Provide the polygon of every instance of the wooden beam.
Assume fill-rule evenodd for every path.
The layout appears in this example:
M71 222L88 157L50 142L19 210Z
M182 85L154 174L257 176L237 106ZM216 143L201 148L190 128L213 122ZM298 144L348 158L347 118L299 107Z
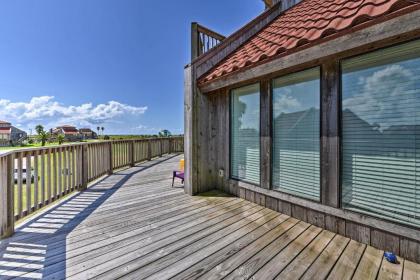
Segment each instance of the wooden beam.
M192 22L194 23L191 23L191 60L193 60L199 56L199 48L198 44L199 40L198 25L196 22Z
M194 103L193 72L192 65L184 69L184 132L185 136L184 147L184 152L185 164L184 162L185 176L184 189L186 194L192 195L196 193L196 177L194 165L195 161L195 151L194 146L195 142L194 131L194 112L195 114Z
M272 134L272 97L271 80L263 80L260 84L260 164L261 168L260 181L260 185L262 188L269 189L271 188L272 176Z
M340 119L340 91L339 87L340 73L338 60L328 60L322 65L321 82L321 147L320 151L321 155L321 201L323 204L338 208L340 205L340 146L339 127Z
M219 41L221 41L225 39L226 37L216 32L205 27L201 25L197 24L197 31L201 33L203 33Z
M0 207L0 237L3 238L11 236L14 232L14 174L14 161L13 154L0 158L0 202L1 200Z

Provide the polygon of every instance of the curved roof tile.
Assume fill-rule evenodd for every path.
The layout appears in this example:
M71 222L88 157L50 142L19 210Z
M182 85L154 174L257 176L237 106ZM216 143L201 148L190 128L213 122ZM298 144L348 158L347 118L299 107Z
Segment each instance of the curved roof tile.
M415 5L420 6L420 0L305 0L283 13L240 47L233 53L211 70L200 80L200 83L205 83L237 71L239 71L246 67L248 68L259 62L278 56L285 52L301 46L310 44L316 40L327 37L334 34L339 34L345 30L365 22L410 6Z

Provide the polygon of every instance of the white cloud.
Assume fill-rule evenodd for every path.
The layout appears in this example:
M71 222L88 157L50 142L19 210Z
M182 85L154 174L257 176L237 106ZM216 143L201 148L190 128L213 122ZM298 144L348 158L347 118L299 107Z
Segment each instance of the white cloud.
M144 114L147 110L147 106L141 107L137 107L121 103L113 100L103 104L94 105L91 103L87 103L79 105L71 105L67 106L55 100L54 96L41 96L39 97L34 97L28 102L15 102L5 99L0 99L0 119L8 120L15 124L18 123L25 127L31 127L35 124L41 123L47 127L53 127L62 124L71 124L79 126L87 126L118 121L115 119L130 116L136 116Z
M141 124L137 126L136 129L144 130L149 128L148 127L144 125Z
M147 126L142 124L141 124L136 127L135 126L136 130L137 130L144 133L149 133L154 134L152 133L157 133L163 130L162 128L152 127Z
M302 105L295 97L291 96L291 92L290 90L284 94L277 96L276 97L273 104L273 110L279 114L282 113L288 113L300 110L302 107Z

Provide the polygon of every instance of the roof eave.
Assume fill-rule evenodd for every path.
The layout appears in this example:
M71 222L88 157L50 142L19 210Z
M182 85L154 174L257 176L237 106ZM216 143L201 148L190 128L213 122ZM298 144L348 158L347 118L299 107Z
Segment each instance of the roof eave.
M263 76L312 61L320 59L379 41L384 40L407 33L418 31L420 35L420 5L415 5L391 14L389 14L356 26L330 36L314 41L307 45L302 46L284 53L236 71L214 79L207 82L199 83L198 86L203 93L209 92Z

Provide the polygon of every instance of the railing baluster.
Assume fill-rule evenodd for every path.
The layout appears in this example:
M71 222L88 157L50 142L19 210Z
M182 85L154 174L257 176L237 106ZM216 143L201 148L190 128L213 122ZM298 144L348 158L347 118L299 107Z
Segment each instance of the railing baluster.
M77 158L78 174L77 173L78 180L78 184L77 188L80 190L82 187L82 174L83 172L82 167L83 169L82 162L82 152L83 146L79 146L78 149L77 154Z
M19 153L19 154L17 166L17 188L18 186L17 195L17 199L18 197L17 204L17 213L19 218L22 217L23 207L22 208L23 186L23 168L22 164L23 158L22 152Z
M75 155L76 149L75 147L71 147L71 180L70 187L72 192L75 188L76 182L76 176L75 159Z
M52 150L53 162L52 168L53 172L53 186L53 201L57 199L58 194L57 190L58 184L57 165L57 150L56 148Z
M31 209L32 209L31 204L32 197L31 192L32 177L31 162L31 154L32 153L28 152L25 154L26 168L26 215L30 214L32 212Z
M67 193L71 192L71 147L69 146L70 147L66 147L67 159L67 174L66 172L67 180L67 184L66 191Z
M45 204L45 176L45 150L42 150L41 153L41 190L41 194L40 205L42 208Z
M53 176L52 169L52 157L51 159L52 154L52 150L48 148L47 153L47 204L51 203L52 201L52 180L53 182L52 174Z
M67 148L65 147L62 148L63 162L63 166L62 170L63 178L63 195L66 195L67 193L67 180L68 176L67 175L68 171L67 160Z
M34 159L34 168L33 166L34 174L34 210L36 211L39 207L39 186L38 182L39 178L39 170L38 159L39 151L34 151L33 155Z
M40 151L41 167L40 177L41 181L41 190L40 207L41 207L45 205L45 150L42 150Z
M94 145L93 147L94 151L94 160L95 174L94 178L96 179L98 176L99 163L98 160L99 160L98 157L98 145Z
M63 172L62 163L62 149L60 148L57 149L58 165L58 185L57 184L58 193L57 198L61 197L63 192L63 187L62 185L63 181L63 177L62 170Z

